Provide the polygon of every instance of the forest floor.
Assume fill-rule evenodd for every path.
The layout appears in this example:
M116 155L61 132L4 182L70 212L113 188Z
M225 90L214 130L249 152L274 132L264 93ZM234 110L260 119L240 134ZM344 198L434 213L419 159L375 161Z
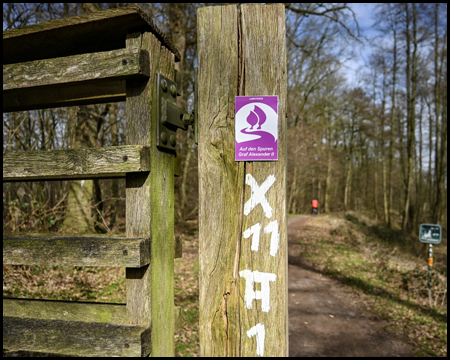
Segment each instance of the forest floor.
M426 247L410 237L405 237L398 232L374 225L375 221L366 216L353 213L309 216L296 215L288 217L289 264L289 312L290 356L447 356L447 247L446 236L442 244L435 247L435 271L433 279L433 298L430 305L426 284ZM11 297L108 302L125 303L125 282L123 268L85 268L22 266L7 266L3 265L3 297ZM176 234L183 237L183 258L175 260L175 304L183 309L183 324L175 336L176 356L199 356L199 336L198 231L196 222L188 222L184 228L177 229ZM10 352L4 350L3 356L49 356L53 355L25 352Z

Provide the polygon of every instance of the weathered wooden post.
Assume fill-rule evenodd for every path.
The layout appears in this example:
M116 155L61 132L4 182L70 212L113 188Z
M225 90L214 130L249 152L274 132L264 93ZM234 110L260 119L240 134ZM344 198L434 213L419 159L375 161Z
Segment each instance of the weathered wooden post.
M285 9L283 5L240 5L201 8L198 12L198 83L199 153L200 197L199 231L200 243L200 343L202 356L288 356L287 298L286 163L286 58ZM235 161L236 134L235 123L235 96L277 97L278 161ZM250 127L239 131L246 134L252 131ZM259 126L265 121L258 114ZM254 125L253 121L248 120L249 125Z
M159 73L170 78L175 79L174 56L167 48L161 46L160 42L153 34L147 32L128 34L126 42L127 49L137 49L149 53L150 77L148 81L128 80L126 85L127 107L127 143L135 145L151 144L150 173L128 173L126 179L126 223L127 237L151 237L151 263L143 268L126 268L127 306L128 321L132 324L151 324L152 357L174 356L174 279L173 275L174 267L173 253L174 243L174 154L160 151L156 146L157 130L156 90L158 86L156 73Z

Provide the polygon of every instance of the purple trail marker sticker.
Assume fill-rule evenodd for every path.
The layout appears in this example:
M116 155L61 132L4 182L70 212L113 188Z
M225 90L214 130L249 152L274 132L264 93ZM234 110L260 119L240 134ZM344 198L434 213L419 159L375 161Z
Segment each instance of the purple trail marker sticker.
M235 133L235 161L278 161L278 96L236 96Z

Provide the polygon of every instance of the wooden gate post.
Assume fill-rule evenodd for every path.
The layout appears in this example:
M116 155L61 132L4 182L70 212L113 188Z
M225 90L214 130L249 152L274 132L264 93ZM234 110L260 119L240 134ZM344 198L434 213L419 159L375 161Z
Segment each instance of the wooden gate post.
M286 57L285 7L279 5L241 5L239 10L236 5L200 8L198 13L198 88L199 154L200 198L199 220L200 262L200 338L201 356L288 356L287 287L287 224L286 201ZM235 162L235 96L252 96L257 95L278 95L278 161Z
M150 173L128 173L126 179L126 223L127 237L151 237L151 260L149 265L136 269L126 268L127 304L128 321L132 324L151 324L152 357L174 356L174 204L174 155L158 150L155 143L156 135L156 74L160 73L172 79L175 79L174 62L174 55L158 41L152 33L134 33L127 37L126 43L127 49L137 49L147 51L150 56L150 77L149 81L131 80L127 81L127 143L135 145L150 145Z

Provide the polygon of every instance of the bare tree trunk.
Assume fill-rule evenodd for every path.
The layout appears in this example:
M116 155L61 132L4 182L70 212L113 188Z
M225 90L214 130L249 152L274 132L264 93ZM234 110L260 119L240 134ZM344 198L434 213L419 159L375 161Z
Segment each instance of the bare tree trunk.
M387 178L387 166L385 146L385 132L384 132L386 116L386 100L387 78L387 71L386 66L385 59L383 59L383 79L382 102L381 127L380 142L381 151L382 171L382 182L383 204L383 209L384 221L387 225L388 221L388 201Z
M394 59L393 64L393 70L392 81L393 85L392 92L391 122L390 133L389 149L388 170L389 175L388 180L388 211L387 209L388 220L387 222L389 227L392 227L391 215L392 207L393 190L392 181L393 164L394 142L395 129L396 115L396 83L397 61L397 40L396 31L394 27L394 34L393 32L394 40L393 55Z
M434 199L434 203L432 207L432 220L435 224L440 221L443 191L445 187L445 179L444 157L446 156L447 124L446 122L447 118L446 98L447 92L447 75L446 60L447 50L446 46L447 42L447 31L442 41L443 47L441 51L441 59L439 62L439 45L440 41L439 30L439 4L436 4L435 13L435 84L434 88L436 129L435 156L435 180L434 187L436 190ZM443 75L444 66L445 68L445 81L442 85Z
M327 168L326 187L325 191L324 208L325 212L328 213L330 212L330 201L332 189L331 190L332 164L332 158L331 149L328 147L331 147L330 141L328 141L327 158Z
M349 158L347 162L347 169L346 182L344 196L344 208L345 210L349 210L349 204L351 192L351 188L352 170L352 155L350 152L349 157Z
M407 18L407 27L406 31L407 37L407 91L408 111L407 122L408 126L407 137L407 159L407 183L405 197L405 202L403 214L402 230L406 232L407 230L409 214L410 200L413 180L414 160L415 132L415 108L416 96L417 56L417 19L416 4L412 3L413 11L412 15L413 27L413 49L412 60L410 56L410 48L411 42L409 30L410 16L408 3L406 4Z
M94 197L94 185L92 180L83 180L75 181L69 181L69 190L67 207L64 222L60 231L68 233L89 232L94 232L93 201ZM87 106L81 106L77 109L76 118L76 125L74 130L73 149L82 148L95 147L97 140L97 120L92 113L95 110L92 104ZM69 125L73 126L73 122Z
M111 216L109 224L109 228L111 229L118 223L119 217L118 198L119 200L119 180L113 178L111 181ZM109 125L111 137L111 146L119 146L119 134L117 120L117 114L118 108L117 103L113 103L110 107L109 112Z
M289 195L288 206L288 211L290 211L293 213L295 213L293 207L295 197L297 193L296 183L297 179L297 172L298 170L296 166L294 169L294 172L293 179Z

